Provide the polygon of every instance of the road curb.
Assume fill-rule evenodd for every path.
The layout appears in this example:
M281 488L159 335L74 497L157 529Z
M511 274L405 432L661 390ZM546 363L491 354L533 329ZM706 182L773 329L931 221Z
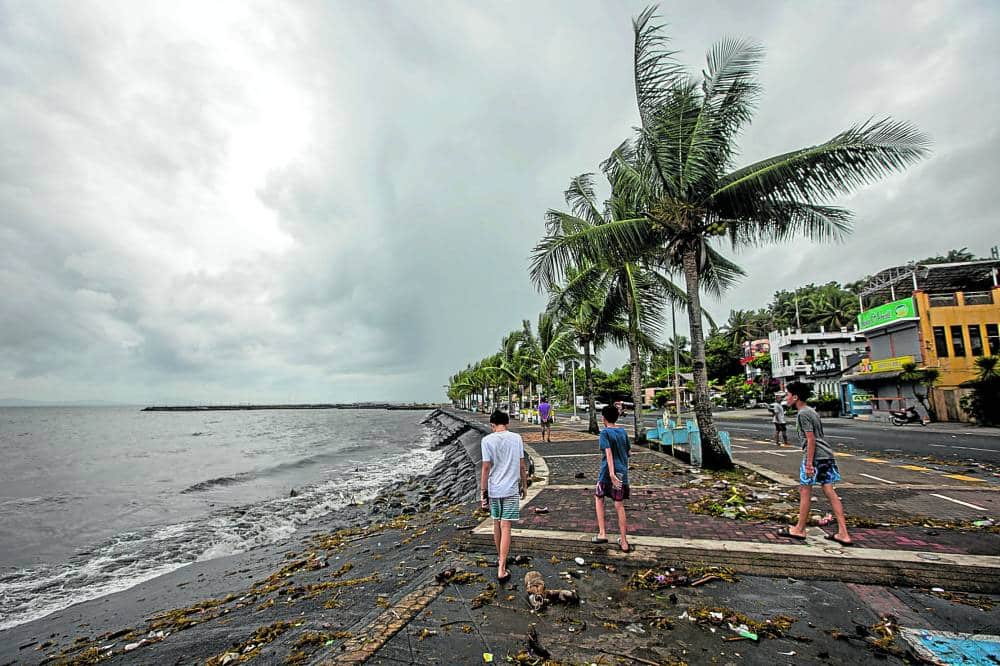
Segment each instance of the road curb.
M906 551L831 547L822 537L814 536L804 545L629 536L635 552L626 555L615 549L596 548L590 542L591 535L572 532L514 529L511 534L518 551L562 558L578 555L622 565L646 566L652 563L673 566L727 566L742 574L892 586L941 587L949 590L987 594L1000 594L1000 557ZM469 552L493 547L492 532L479 527L464 538L459 547Z

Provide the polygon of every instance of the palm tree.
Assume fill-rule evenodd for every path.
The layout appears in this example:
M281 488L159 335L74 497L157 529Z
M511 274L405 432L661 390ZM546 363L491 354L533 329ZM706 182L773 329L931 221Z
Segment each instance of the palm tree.
M625 191L612 192L612 197L599 209L593 185L593 174L587 173L574 177L563 196L572 213L549 209L547 216L547 234L534 249L531 276L538 286L543 287L564 276L566 265L576 265L578 269L574 280L608 291L600 317L611 339L629 350L632 400L636 408L634 412L634 436L639 436L638 414L642 404L642 355L644 351L655 351L657 346L652 338L661 331L663 305L667 299L681 300L684 293L667 278L643 261L619 256L604 256L601 261L578 264L565 240L589 229L631 217L634 202ZM615 322L625 321L625 328L619 329Z
M585 393L587 397L589 418L588 431L595 435L599 433L594 395L593 374L594 357L607 341L608 335L606 304L609 290L595 279L595 274L585 268L570 267L565 270L565 284L550 283L548 289L550 296L547 311L555 315L572 335L577 347L582 350L585 376Z
M901 171L927 154L929 141L910 124L885 119L860 123L819 144L775 156L735 169L738 133L749 123L759 90L756 73L763 54L760 46L733 38L716 44L709 52L701 79L688 76L667 47L668 41L655 21L655 7L650 7L634 20L634 81L641 126L637 128L634 144L626 143L611 157L615 182L625 182L641 195L643 218L595 230L605 246L614 246L618 252L635 252L639 245L659 249L663 262L684 271L695 382L695 406L707 467L723 467L731 464L722 450L711 414L701 314L700 291L713 237L726 235L734 248L784 241L799 236L814 240L837 240L849 232L851 215L846 209L829 205L833 198L856 190L892 172Z
M928 391L940 380L940 371L936 368L919 368L916 363L909 362L902 365L902 371L899 377L900 381L910 383L912 395L926 410L931 421L937 421L936 413L928 400ZM918 386L924 386L926 390L922 392L918 390Z
M532 331L530 320L524 320L521 335L520 353L525 367L530 368L530 375L536 379L536 383L541 385L543 391L551 388L553 375L560 362L577 356L574 333L551 313L543 312L538 315L537 328L537 337Z
M739 346L744 342L755 339L759 333L757 319L753 311L735 310L731 310L729 318L724 327L731 338L734 345Z

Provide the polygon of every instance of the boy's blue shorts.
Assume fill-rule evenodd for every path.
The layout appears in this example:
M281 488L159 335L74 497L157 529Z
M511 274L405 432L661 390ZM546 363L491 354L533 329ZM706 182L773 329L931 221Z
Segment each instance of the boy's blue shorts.
M803 460L800 466L800 478L799 480L801 485L822 485L831 484L840 481L841 477L835 461L831 459L825 459L814 461L814 476L808 477L805 470L805 460Z

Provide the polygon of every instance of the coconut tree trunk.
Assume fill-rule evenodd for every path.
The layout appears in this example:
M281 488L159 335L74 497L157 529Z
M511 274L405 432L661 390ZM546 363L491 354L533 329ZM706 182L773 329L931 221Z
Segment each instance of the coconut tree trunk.
M682 258L688 304L689 325L691 337L692 358L695 389L695 400L694 409L700 431L703 465L711 469L723 469L732 467L732 463L722 448L712 416L708 385L707 369L699 290L700 284L697 249L693 246L684 251Z
M599 429L597 421L592 372L590 339L586 338L583 342L584 350L585 381L588 404L589 421L588 430L591 434L599 434Z

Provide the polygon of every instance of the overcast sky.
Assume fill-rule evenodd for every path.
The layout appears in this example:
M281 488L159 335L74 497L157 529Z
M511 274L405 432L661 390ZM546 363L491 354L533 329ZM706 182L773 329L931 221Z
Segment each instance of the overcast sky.
M637 123L631 78L632 18L645 3L599 2L145 2L0 1L0 396L48 400L99 399L131 402L441 400L448 375L495 350L502 335L537 314L545 303L526 276L529 252L542 233L545 209L560 206L569 177L595 168ZM867 117L889 115L914 122L935 141L931 160L841 202L857 212L856 233L836 246L791 245L747 252L736 258L750 275L709 311L723 321L731 308L762 307L776 290L810 281L851 280L897 263L963 246L981 255L1000 242L996 197L1000 160L1000 49L1000 5L993 2L708 2L664 3L661 13L691 72L702 69L706 48L724 36L745 36L765 45L764 92L755 121L742 139L742 162L816 143ZM604 366L621 364L624 355L610 352Z

